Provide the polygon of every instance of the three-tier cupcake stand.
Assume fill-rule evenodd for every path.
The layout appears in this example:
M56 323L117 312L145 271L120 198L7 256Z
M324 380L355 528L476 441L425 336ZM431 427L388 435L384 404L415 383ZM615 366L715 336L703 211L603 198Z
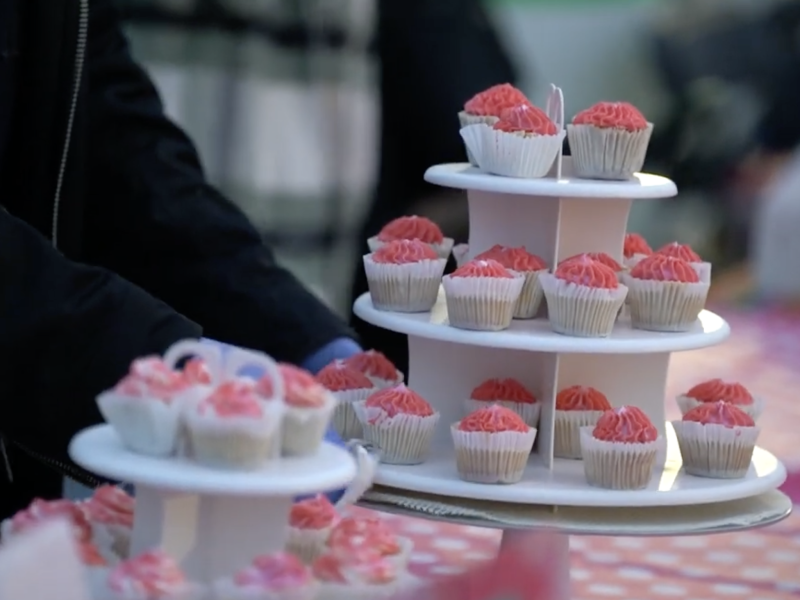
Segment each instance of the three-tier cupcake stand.
M560 598L569 598L569 534L664 535L699 534L761 526L787 517L792 503L776 489L786 478L785 468L771 453L756 448L750 470L743 480L718 480L693 477L682 472L680 456L673 432L665 417L665 390L671 353L721 344L730 333L727 323L713 312L703 311L693 329L684 333L656 333L633 329L623 318L608 338L589 339L554 334L545 318L514 321L508 330L496 332L465 331L448 326L446 303L442 295L430 313L410 314L377 311L366 293L355 302L354 313L373 325L408 335L409 357L409 385L442 414L429 460L417 466L380 465L376 478L377 487L364 498L364 506L423 517L502 528L506 542L515 531L549 529L562 533L555 547L551 535L540 538L559 559ZM570 159L564 158L562 175L530 180L490 176L464 163L432 166L424 176L429 183L467 191L470 227L467 259L496 245L523 246L552 265L563 258L585 252L605 252L622 263L622 247L632 200L670 198L678 192L673 182L660 176L640 174L630 181L599 181L570 178ZM615 405L636 405L657 425L667 443L649 488L637 491L611 491L587 486L581 462L553 457L555 396L560 389L576 384L596 387ZM459 480L449 426L463 416L463 403L475 386L492 377L514 377L533 392L543 405L536 445L522 482L511 485L484 485ZM535 544L536 535L525 542Z

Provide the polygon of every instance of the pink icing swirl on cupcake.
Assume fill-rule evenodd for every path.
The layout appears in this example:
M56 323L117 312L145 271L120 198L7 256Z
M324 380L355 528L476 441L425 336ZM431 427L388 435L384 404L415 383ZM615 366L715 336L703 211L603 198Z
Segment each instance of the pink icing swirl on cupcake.
M689 245L681 244L676 241L667 244L658 249L655 253L661 255L679 259L691 263L703 262L701 258Z
M570 259L559 264L554 274L557 279L578 285L600 289L617 289L619 285L616 271L584 254Z
M324 405L328 396L326 389L308 372L298 367L285 363L280 363L278 367L284 383L284 399L287 405L299 408L318 408ZM265 398L272 398L274 393L272 380L270 375L265 375L256 383L256 392Z
M717 425L721 425L728 428L741 427L755 427L755 422L752 417L736 406L722 400L714 402L704 403L690 410L684 415L682 420L700 423L706 425L712 424Z
M362 549L357 552L350 551L344 552L333 551L324 554L315 560L312 566L313 575L323 583L382 585L394 582L397 577L397 570L393 565L378 553Z
M280 552L274 554L262 555L255 558L251 565L235 573L233 580L234 584L240 587L277 592L289 590L306 586L313 582L313 577L309 568L304 565L300 559L289 553Z
M629 259L636 255L642 255L649 256L654 252L641 234L631 232L626 234L624 239L623 256Z
M534 395L517 380L512 378L493 378L485 381L471 391L470 399L489 402L507 401L512 402L528 404L532 404L537 401Z
M373 262L381 264L409 264L416 263L426 260L437 260L438 256L428 243L423 242L418 239L402 239L389 242L371 254Z
M689 263L681 259L655 253L637 263L630 272L631 277L638 279L655 281L689 283L695 283L699 282L699 276Z
M140 398L154 398L169 402L179 392L186 388L187 384L181 372L171 369L160 357L144 357L136 360L132 363L128 374L115 386L115 392L131 397Z
M427 417L434 414L432 407L423 397L400 383L399 385L379 391L373 394L366 400L365 405L368 408L380 409L384 414L379 417L371 418L369 423L374 423L386 418L390 418L399 415L411 415L421 417Z
M489 116L500 117L503 110L516 106L530 103L524 94L512 85L506 83L493 86L477 94L465 103L464 108L466 113L477 116Z
M92 497L81 506L89 521L111 525L117 525L132 528L134 520L135 499L119 487L111 485L104 485L96 489Z
M299 501L294 503L291 509L289 519L290 526L299 529L305 529L318 530L330 527L337 523L339 519L339 515L334 506L324 494L319 494L314 497Z
M264 414L263 401L256 391L254 382L247 380L236 380L223 383L198 405L198 411L201 415L212 413L221 418L245 417L250 418L261 418Z
M479 277L502 278L510 279L514 277L510 272L497 261L489 259L490 260L474 260L470 261L458 268L452 273L451 277L461 277L468 278Z
M528 272L546 270L548 266L542 258L529 252L523 247L517 247L515 248L496 245L488 250L476 256L474 260L493 260L499 263L505 268L520 272Z
M608 254L603 252L587 252L589 253L578 254L564 259L561 264L574 260L579 260L583 257L587 257L608 267L616 273L618 273L623 270L623 266L618 263L615 259Z
M639 131L647 128L648 122L639 110L631 104L626 102L600 102L578 113L573 119L573 125L589 125L600 128L610 128L621 129L631 132Z
M557 394L556 403L556 410L563 411L606 411L612 408L606 396L598 390L592 387L586 386L575 385L564 389Z
M530 429L521 417L511 410L499 405L491 405L491 406L477 410L467 416L460 421L457 427L458 431L469 432L483 432L487 433L512 432L527 433Z
M343 364L356 370L368 377L373 377L387 381L394 381L400 379L400 374L392 362L381 352L374 350L368 350L354 355L344 360Z
M317 381L330 391L337 392L352 390L370 389L374 387L373 383L362 373L342 363L334 362L322 369L317 375Z
M752 395L745 386L737 382L726 382L719 378L715 378L698 384L692 387L685 395L699 402L715 402L721 400L734 405L745 406L749 406L754 404L754 399Z
M76 542L81 543L87 543L91 541L92 535L92 528L84 513L78 505L68 500L58 500L48 501L36 498L27 508L15 514L11 519L10 528L11 533L16 534L21 533L31 528L54 519L63 519L67 521Z
M345 517L332 529L327 544L332 550L343 553L367 550L373 551L382 556L394 556L400 554L402 549L397 538L392 532L380 519L372 517Z
M503 110L498 121L492 126L496 130L512 133L521 133L552 136L557 134L557 128L544 111L531 104L527 103L517 105Z
M155 550L141 554L137 557L123 562L111 571L108 580L108 586L112 591L132 597L141 597L156 600L178 594L186 589L187 581L176 561L161 551Z
M439 244L443 242L444 236L439 226L429 219L421 216L405 216L396 219L384 226L377 236L378 240L385 243L397 240L411 240L416 239L428 244Z
M599 419L593 431L593 437L598 440L621 443L646 443L656 441L659 432L642 410L633 406L623 406L623 407L606 411Z

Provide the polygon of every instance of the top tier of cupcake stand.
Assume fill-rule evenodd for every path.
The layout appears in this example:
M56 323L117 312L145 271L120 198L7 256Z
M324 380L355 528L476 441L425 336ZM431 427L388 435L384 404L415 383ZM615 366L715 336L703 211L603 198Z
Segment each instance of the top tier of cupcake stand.
M692 330L684 333L656 333L632 329L623 319L608 338L590 339L553 334L546 320L514 321L507 331L473 333L448 326L446 305L442 296L429 314L402 314L375 310L367 293L355 301L354 312L368 323L409 336L409 386L428 400L441 414L440 424L450 424L462 418L462 402L476 385L491 377L514 377L533 392L542 405L536 451L521 482L513 485L487 485L464 482L458 478L448 427L439 427L428 461L418 466L380 465L376 479L380 492L370 506L430 517L412 509L438 499L443 504L491 511L491 502L527 506L528 521L572 533L615 533L631 509L638 511L635 525L621 529L627 534L672 535L703 532L703 516L691 515L693 505L725 505L724 509L703 511L710 531L756 526L784 518L792 508L788 499L774 491L786 478L785 468L772 454L760 448L755 451L750 471L745 479L725 481L691 477L682 473L680 455L670 426L665 421L665 393L670 353L721 344L731 332L725 320L705 310ZM564 158L562 176L528 180L490 176L467 164L435 165L424 174L427 182L467 191L470 225L467 260L497 244L524 247L552 265L569 256L585 252L606 252L620 262L632 200L673 197L678 192L674 183L657 175L637 174L633 180L621 182L572 179L569 158ZM636 405L646 412L668 441L649 488L635 491L609 491L587 486L580 461L553 458L555 397L558 390L578 383L602 390L614 405ZM562 596L568 598L568 537L562 536L560 547L549 550L561 556ZM493 520L470 519L492 527ZM446 519L447 511L439 510L435 518ZM729 527L717 520L725 513ZM555 507L568 507L556 517Z

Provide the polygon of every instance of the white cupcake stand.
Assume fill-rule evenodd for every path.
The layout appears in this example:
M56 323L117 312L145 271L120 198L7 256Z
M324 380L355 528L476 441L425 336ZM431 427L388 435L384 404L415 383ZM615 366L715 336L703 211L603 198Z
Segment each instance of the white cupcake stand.
M406 314L377 311L366 293L355 302L354 312L372 325L409 335L409 386L428 400L442 415L429 460L420 466L380 465L375 482L387 491L412 498L421 494L449 500L452 504L487 501L542 509L540 523L564 533L554 548L551 536L541 536L549 554L559 556L560 600L569 598L569 534L677 535L702 531L702 519L708 519L711 531L757 526L784 518L791 510L791 502L774 490L785 481L786 469L772 454L760 448L755 451L749 473L744 479L726 481L692 477L682 472L680 455L670 426L665 423L665 392L670 353L707 347L723 342L731 332L725 320L705 310L691 331L684 333L657 333L631 329L626 321L619 322L608 339L587 339L553 334L546 319L514 321L509 329L499 332L472 332L449 327L443 295L429 314ZM640 174L625 182L572 179L569 158L564 158L561 175L535 180L510 179L486 174L464 163L434 166L424 174L427 182L467 191L470 223L468 259L496 244L524 247L553 265L562 259L582 252L605 252L622 263L623 242L632 200L667 198L677 194L675 183L659 176ZM553 459L555 396L560 389L576 384L593 386L605 393L613 405L638 405L656 424L668 443L648 489L622 492L592 488L585 483L581 461ZM543 405L536 446L522 482L512 485L487 485L464 482L457 475L449 425L463 417L463 402L477 385L491 377L514 377L531 390ZM375 508L449 520L379 503L367 503ZM724 508L689 516L697 505L717 505ZM730 515L730 528L713 521L721 514ZM773 498L766 512L764 501L742 503L743 499ZM634 524L626 523L626 513L636 513ZM511 529L504 531L504 543L513 538Z

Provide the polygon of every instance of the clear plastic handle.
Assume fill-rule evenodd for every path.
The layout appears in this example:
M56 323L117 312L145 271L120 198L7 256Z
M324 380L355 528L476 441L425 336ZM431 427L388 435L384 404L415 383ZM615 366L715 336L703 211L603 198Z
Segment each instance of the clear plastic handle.
M564 134L565 120L563 91L554 84L550 84L550 89L546 104L546 111L547 115L556 126L558 134L563 138ZM562 176L563 152L563 144L559 150L556 161L556 168L555 177L560 180Z
M351 440L347 445L348 449L351 453L356 463L356 476L352 482L347 487L344 493L336 505L337 509L343 509L348 506L354 504L372 487L377 470L380 455L378 450L359 440Z
M181 360L186 358L199 357L205 362L209 370L211 377L211 384L215 386L222 382L223 374L223 367L222 352L219 348L206 344L199 340L194 339L180 340L168 348L164 355L163 359L165 363L169 368L174 369Z
M267 355L259 352L237 348L229 350L225 357L223 371L222 375L225 380L234 379L240 376L241 372L248 367L254 367L263 370L265 376L269 377L272 382L272 397L267 400L277 400L282 402L284 398L285 390L283 378L278 366L277 362Z

